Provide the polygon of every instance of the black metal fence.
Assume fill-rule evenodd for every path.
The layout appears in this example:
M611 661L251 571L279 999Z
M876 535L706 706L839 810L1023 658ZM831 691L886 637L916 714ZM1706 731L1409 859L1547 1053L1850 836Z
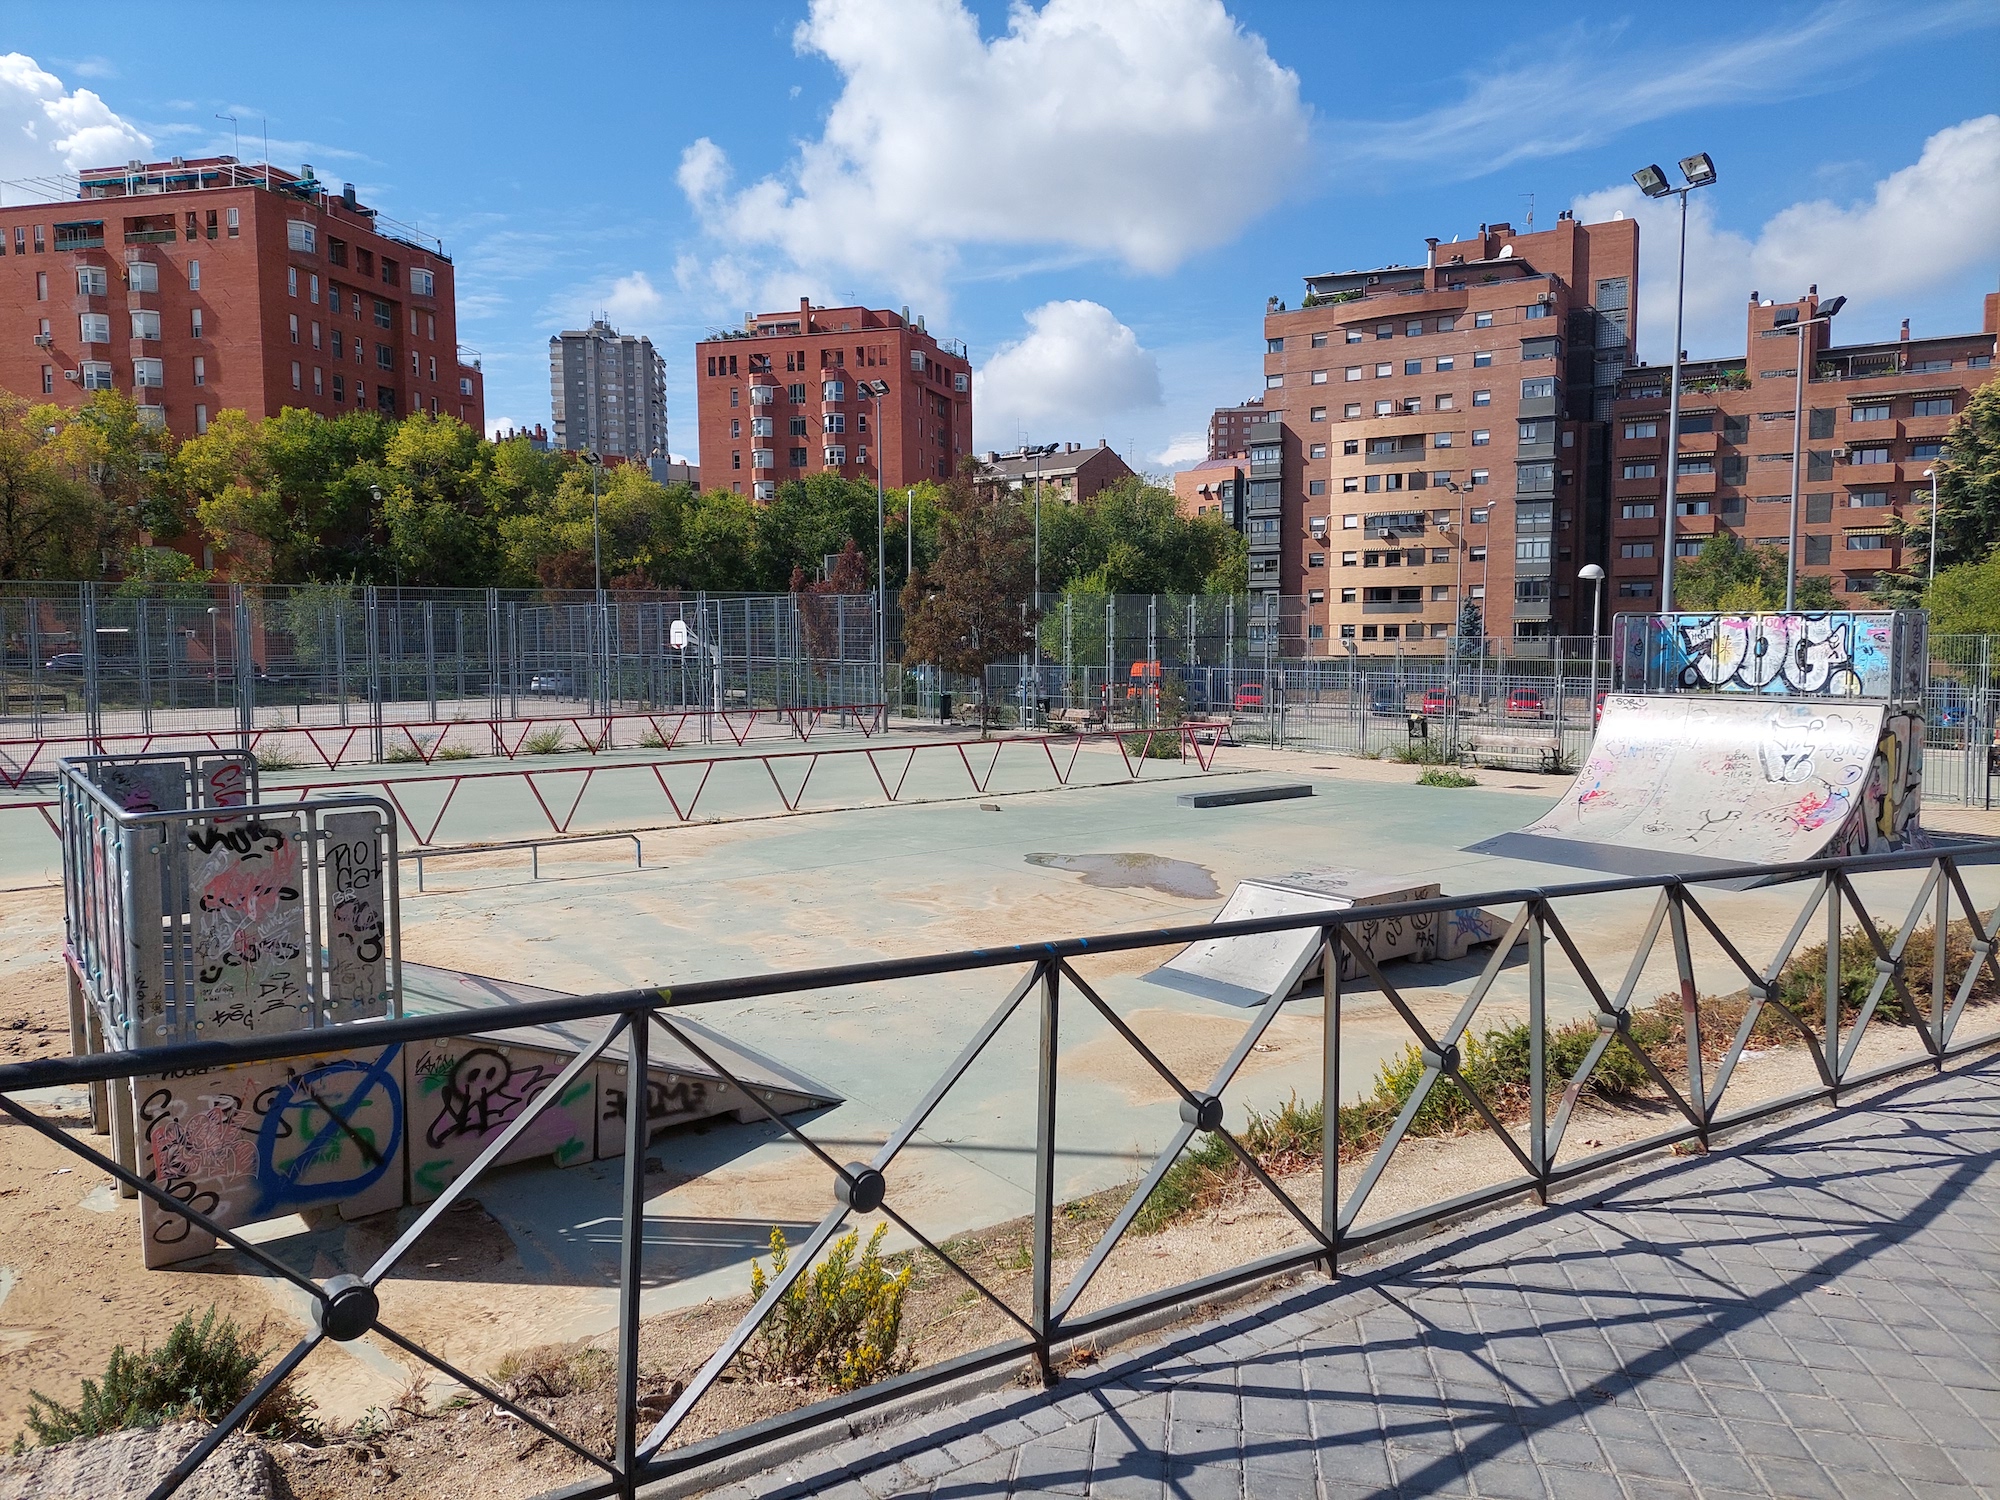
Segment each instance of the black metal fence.
M508 1008L508 1025L562 1024L589 1038L574 1059L374 1261L315 1277L163 1190L146 1169L128 1171L22 1101L25 1092L300 1056L315 1041L293 1033L0 1066L0 1111L203 1230L309 1299L313 1325L156 1490L168 1496L320 1343L374 1337L516 1416L597 1475L569 1494L632 1496L641 1486L971 1372L1027 1359L1051 1379L1067 1345L1279 1273L1317 1267L1334 1276L1356 1251L1525 1193L1541 1197L1614 1163L1847 1092L1910 1066L1934 1067L2000 1037L1963 1035L1976 989L1999 981L1992 890L1976 902L1968 881L1991 885L2000 849L1971 847L1711 872L1700 877L1609 880L1044 942L545 1001ZM646 1213L647 1111L627 1110L618 1216L615 1439L601 1452L383 1319L379 1290L417 1243L614 1042L639 1077L658 1038L740 1087L689 1012L764 999L814 997L791 1014L826 1014L857 994L917 1005L990 972L1006 988L951 1061L873 1150L857 1159L741 1090L792 1150L824 1172L831 1205L788 1263L664 1411L641 1412L640 1335ZM852 1219L889 1222L1004 1318L1009 1338L754 1424L676 1447L683 1424L776 1306ZM1031 1284L1024 1301L999 1295L902 1192L901 1156L1010 1024L1034 1028L1032 1118L1013 1121L1032 1156ZM1115 1040L1176 1102L1147 1167L1080 1262L1058 1263L1054 1227L1066 1208L1060 1169L1067 1061L1061 1042L1080 1019ZM1268 1254L1106 1303L1091 1288L1154 1191L1199 1135L1221 1144L1294 1226L1292 1242ZM1289 934L1293 953L1224 1060L1205 1078L1182 1077L1106 994L1130 956L1202 940ZM1316 1201L1298 1202L1244 1145L1238 1073L1288 1005L1316 1019L1322 1164ZM1503 1146L1507 1168L1493 1179L1385 1216L1368 1205L1424 1107L1441 1091L1457 1094ZM1384 1002L1422 1072L1366 1160L1342 1161L1340 1064L1363 992ZM1505 929L1482 967L1466 970L1446 1020L1421 970L1386 973L1369 952L1374 923L1447 923L1472 905L1496 910ZM1665 1127L1638 1141L1576 1144L1576 1109L1614 1046L1636 1061L1667 1108ZM1512 1125L1470 1075L1478 1024L1526 1018L1526 1120ZM1747 876L1785 881L1798 913L1768 953L1753 949L1740 911L1712 886ZM1746 1048L1763 1020L1800 1038L1813 1082L1775 1094L1743 1081ZM494 1014L461 1012L354 1023L347 1036L386 1048L474 1033ZM1635 1032L1635 1011L1662 988L1677 999L1684 1035L1664 1045ZM1697 996L1728 991L1745 998L1740 1022L1727 1037L1711 1035ZM1596 1022L1582 1056L1561 1061L1552 1040L1576 1019ZM1641 920L1610 926L1637 939L1602 944L1585 927L1613 907ZM1885 1048L1887 1006L1915 1050ZM1314 971L1324 976L1319 1004L1296 993ZM1817 930L1824 952L1801 950Z

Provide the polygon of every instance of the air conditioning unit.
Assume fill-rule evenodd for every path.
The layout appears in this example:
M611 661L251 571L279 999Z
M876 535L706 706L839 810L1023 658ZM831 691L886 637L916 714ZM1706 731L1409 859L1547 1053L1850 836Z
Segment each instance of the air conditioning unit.
M37 334L34 338L35 347L46 349L51 348L53 344L53 334Z

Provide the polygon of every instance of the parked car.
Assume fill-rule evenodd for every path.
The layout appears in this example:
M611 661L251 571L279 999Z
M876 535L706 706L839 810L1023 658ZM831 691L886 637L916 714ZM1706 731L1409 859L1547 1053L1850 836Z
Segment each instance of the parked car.
M1507 717L1511 719L1541 719L1546 715L1543 694L1537 689L1517 688L1510 691L1505 711Z
M528 689L531 693L564 696L573 695L574 689L571 680L565 672L544 672L535 674L531 677Z
M1451 707L1451 693L1445 688L1431 688L1424 691L1422 712L1427 717L1437 717L1447 714Z
M1404 712L1404 696L1392 687L1384 685L1370 688L1368 707L1371 714L1381 716L1398 716Z
M47 659L42 666L44 671L73 672L82 672L85 667L85 658L81 652L67 652L57 654Z
M1234 697L1234 708L1239 711L1263 711L1265 704L1262 683L1250 682L1239 685Z

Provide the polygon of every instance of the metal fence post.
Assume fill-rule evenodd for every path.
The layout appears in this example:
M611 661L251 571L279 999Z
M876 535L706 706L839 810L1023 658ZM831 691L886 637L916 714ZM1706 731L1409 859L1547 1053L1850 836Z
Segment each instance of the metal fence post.
M1529 949L1528 993L1530 1042L1530 1131L1529 1156L1536 1178L1537 1201L1547 1203L1548 1167L1546 1148L1546 940L1545 907L1537 900L1532 910L1528 931Z
M1827 884L1825 946L1824 1053L1827 1075L1831 1082L1831 1102L1838 1104L1841 1075L1839 1059L1839 1021L1841 998L1842 889L1835 875L1830 873L1825 877Z
M422 605L422 619L426 693L427 717L434 724L438 718L437 695L437 657L436 653L434 602L427 599Z
M382 694L379 625L379 600L377 587L370 585L364 587L364 607L363 618L366 649L366 677L372 761L380 764L385 758L383 733Z
M251 616L247 591L242 584L232 584L230 588L232 615L232 659L236 684L236 707L240 748L247 752L251 749L254 729L255 683L255 659L249 648L251 640Z
M1336 946L1335 928L1330 925L1321 928L1323 991L1322 1090L1323 1095L1321 1229L1332 1249L1326 1258L1329 1279L1338 1275L1339 1211L1340 1092L1340 1012L1342 991L1340 955Z
M1053 1223L1055 1207L1055 1142L1059 1019L1059 964L1046 962L1042 967L1042 995L1038 1058L1038 1085L1036 1114L1033 1273L1031 1320L1037 1342L1036 1355L1045 1384L1056 1379L1051 1354L1054 1328L1051 1311L1053 1270Z
M81 585L79 635L84 668L82 690L86 732L94 751L102 753L101 737L103 730L98 654L97 607L97 585L87 582Z
M627 1065L625 1099L624 1161L620 1248L618 1379L616 1423L618 1467L623 1495L635 1495L637 1480L639 1346L644 1238L645 1178L645 1149L648 1143L648 1059L651 1012L644 1009L626 1016Z
M142 596L134 602L134 636L137 658L136 666L141 728L146 733L151 734L153 726L153 677L150 656L150 635L149 628L150 600Z

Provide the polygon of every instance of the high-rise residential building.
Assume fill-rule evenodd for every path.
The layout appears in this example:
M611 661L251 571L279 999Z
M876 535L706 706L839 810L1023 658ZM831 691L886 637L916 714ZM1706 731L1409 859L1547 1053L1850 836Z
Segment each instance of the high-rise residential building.
M1266 312L1264 419L1247 427L1251 590L1300 597L1300 608L1284 610L1282 649L1316 655L1448 638L1467 597L1480 604L1485 637L1527 642L1588 627L1588 600L1578 604L1573 574L1585 561L1602 560L1607 429L1637 310L1638 225L1624 218L1586 226L1565 214L1549 230L1517 234L1508 223L1486 225L1466 241L1431 242L1423 263L1310 276L1300 309L1274 304Z
M575 452L590 450L607 459L643 463L669 458L664 362L647 337L619 334L604 319L594 319L587 329L566 331L548 340L555 448Z
M1212 414L1208 428L1209 460L1216 461L1230 459L1246 452L1252 423L1262 422L1264 415L1262 398L1253 398L1235 407L1218 408Z
M1826 576L1843 602L1863 603L1880 573L1904 564L1895 522L1928 515L1931 470L1953 417L1994 373L2000 294L1986 295L1983 331L1912 339L1907 321L1896 341L1834 345L1816 288L1783 303L1749 294L1745 355L1683 362L1674 547L1682 565L1719 531L1784 552L1790 544L1795 408L1804 407L1799 494L1799 576ZM1612 411L1607 614L1657 608L1662 575L1669 367L1640 365L1625 370ZM1801 338L1807 363L1803 399L1798 383Z
M484 430L483 383L478 361L458 348L454 266L439 243L357 201L352 183L335 192L306 165L297 173L227 157L184 159L83 171L75 200L0 206L0 304L31 323L34 338L0 342L0 389L80 405L94 390L125 390L137 400L142 419L185 438L197 435L226 407L260 418L293 406L332 416L348 410L448 414Z
M803 298L796 310L748 316L742 326L698 342L694 353L703 485L769 501L780 483L822 471L882 482L887 488L948 477L972 451L971 366L963 343L936 338L905 313L852 307L824 309ZM862 388L879 380L890 388L879 402L880 433L874 430L878 405Z
M1248 485L1245 461L1239 457L1208 460L1172 474L1172 484L1180 513L1188 517L1215 515L1233 529L1241 530L1244 523L1242 508Z

